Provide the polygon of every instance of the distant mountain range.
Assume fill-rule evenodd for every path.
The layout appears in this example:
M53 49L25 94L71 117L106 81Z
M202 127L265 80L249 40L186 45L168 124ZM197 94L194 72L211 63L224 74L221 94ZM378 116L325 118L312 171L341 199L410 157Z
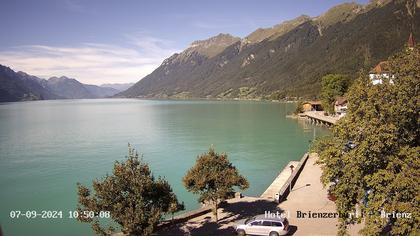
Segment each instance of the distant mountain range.
M117 89L118 85L111 87L91 85L81 83L75 79L64 77L66 76L58 77L52 77L47 80L36 77L23 72L16 72L6 66L0 65L0 102L20 101L37 100L60 99L85 99L110 97L124 90L122 89ZM119 87L123 88L128 85L125 84Z
M420 0L372 0L369 4L345 3L332 8L322 15L314 18L304 15L266 29L258 29L243 39L226 34L220 34L205 40L193 42L187 49L168 58L154 71L128 89L116 95L116 97L175 98L213 98L230 99L234 98L247 99L257 98L274 99L295 96L313 97L319 94L321 77L329 73L343 73L355 78L360 70L368 70L381 61L403 48L411 31L416 38L420 37Z
M134 85L134 83L110 83L108 84L104 84L100 85L100 87L113 88L120 91L123 91Z
M53 77L46 80L20 72L15 72L9 68L0 65L0 102L7 101L78 98L129 97L152 98L178 98L182 99L195 98L224 99L281 99L287 97L316 97L320 90L320 78L329 73L340 73L355 78L361 70L368 71L379 62L386 59L391 55L403 49L411 32L415 38L420 38L420 0L371 0L369 4L345 3L332 8L319 17L300 16L269 28L260 28L242 39L228 34L220 34L205 40L194 41L188 48L165 59L159 67L135 84L105 84L100 86L83 84L75 79L64 77Z

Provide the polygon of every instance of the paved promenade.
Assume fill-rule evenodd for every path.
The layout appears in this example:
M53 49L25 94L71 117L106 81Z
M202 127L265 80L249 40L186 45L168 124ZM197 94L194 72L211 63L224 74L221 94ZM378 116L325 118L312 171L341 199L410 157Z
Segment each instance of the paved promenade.
M289 221L291 225L297 226L297 230L294 235L298 236L303 235L318 235L336 235L338 228L338 218L333 217L321 218L313 218L313 214L310 219L308 214L317 213L328 213L323 216L332 216L336 211L335 203L327 199L327 190L323 186L320 180L322 172L320 166L314 164L319 157L315 154L310 154L310 155L305 166L287 199L287 200L279 204L278 207L286 211L289 215ZM357 235L357 231L361 229L360 225L351 228L350 235ZM302 216L306 213L305 217Z
M159 232L158 235L177 236L185 235L210 236L230 236L235 235L234 229L235 221L247 218L267 212L275 213L277 212L286 214L291 226L291 231L289 235L301 236L317 236L336 235L338 228L338 218L333 217L321 218L314 218L312 214L325 213L332 217L336 211L335 203L327 199L327 190L323 188L320 178L322 172L320 166L316 165L317 155L311 154L308 159L293 188L286 200L279 204L272 200L259 197L246 197L238 199L230 199L227 204L221 206L218 211L219 215L219 223L214 222L214 215L210 213L189 220ZM350 235L356 235L362 226L358 225L353 227L349 231ZM311 218L308 217L311 213ZM306 213L305 217L302 216Z
M215 222L214 213L209 213L204 215L187 221L187 222L178 224L166 229L160 231L157 235L162 236L231 236L236 235L234 229L235 221L248 218L260 214L264 214L265 211L270 211L272 212L281 211L274 201L262 199L258 197L245 197L238 199L230 199L227 204L220 206L218 213L219 219L218 223Z

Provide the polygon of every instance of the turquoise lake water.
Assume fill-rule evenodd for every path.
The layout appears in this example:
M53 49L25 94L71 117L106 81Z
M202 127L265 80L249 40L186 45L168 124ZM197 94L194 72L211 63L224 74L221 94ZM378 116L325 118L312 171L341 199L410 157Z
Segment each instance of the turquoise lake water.
M314 136L325 134L327 130L284 117L294 110L295 104L285 103L222 101L160 101L129 99L101 99L99 100L66 100L6 103L0 104L0 224L5 236L20 235L95 235L88 224L84 224L68 218L68 211L74 210L77 204L76 187L77 182L90 185L92 180L111 172L115 160L123 160L127 152L127 143L131 143L139 152L144 154L144 160L149 163L155 176L164 176L169 182L180 200L185 202L187 209L199 207L195 196L187 192L182 185L181 178L194 163L197 155L206 152L212 143L217 152L226 152L231 161L250 182L250 187L244 194L254 196L260 195L269 185L282 168L291 160L296 160L301 158ZM63 212L63 219L11 219L9 213L14 210L27 211L58 210Z

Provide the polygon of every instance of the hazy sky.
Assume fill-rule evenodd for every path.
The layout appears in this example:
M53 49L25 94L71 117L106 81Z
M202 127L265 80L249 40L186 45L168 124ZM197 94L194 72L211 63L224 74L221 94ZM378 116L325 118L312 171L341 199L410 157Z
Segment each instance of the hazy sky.
M63 75L75 78L82 82L91 84L135 82L151 72L161 64L162 60L174 53L182 51L194 40L205 39L221 32L243 37L260 27L270 27L283 21L291 19L303 14L314 16L320 15L332 6L349 1L331 0L273 0L269 1L259 0L248 1L224 0L205 0L184 1L170 0L164 1L120 0L0 0L0 64L44 78ZM367 3L369 0L358 0L359 3Z

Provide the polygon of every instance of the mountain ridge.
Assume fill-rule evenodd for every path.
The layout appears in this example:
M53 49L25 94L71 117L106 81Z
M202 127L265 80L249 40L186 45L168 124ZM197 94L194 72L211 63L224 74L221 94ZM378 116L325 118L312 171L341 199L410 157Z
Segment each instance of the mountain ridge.
M127 89L133 85L135 84L133 83L107 83L99 85L101 87L112 88L117 90L121 92Z
M23 72L14 72L11 68L1 65L0 66L0 102L27 101L35 100L52 99L58 99L63 98L58 95L54 94L49 88L44 87L44 85L40 83L41 79L37 77L27 74Z
M57 77L55 76L48 79L43 79L26 73L21 71L16 72L9 67L0 64L0 102L28 101L33 100L67 99L103 98L112 96L121 91L110 87L102 87L95 85L84 84L73 78L69 78L65 76Z
M178 60L180 56L188 52L190 48L168 58L153 72L125 91L116 95L118 97L167 98L255 99L276 99L294 96L316 97L319 92L320 86L320 78L327 73L339 73L346 74L353 78L357 76L359 69L368 70L377 63L403 48L409 34L412 30L410 24L420 25L419 13L410 17L410 12L406 6L411 0L382 1L378 0L365 5L353 3L339 4L318 17L308 19L303 16L277 37L273 37L272 33L262 36L262 40L256 43L244 43L243 39L235 42L228 46L220 53L211 57L205 57L195 54L188 54L187 60ZM414 29L413 35L419 35L418 30Z

